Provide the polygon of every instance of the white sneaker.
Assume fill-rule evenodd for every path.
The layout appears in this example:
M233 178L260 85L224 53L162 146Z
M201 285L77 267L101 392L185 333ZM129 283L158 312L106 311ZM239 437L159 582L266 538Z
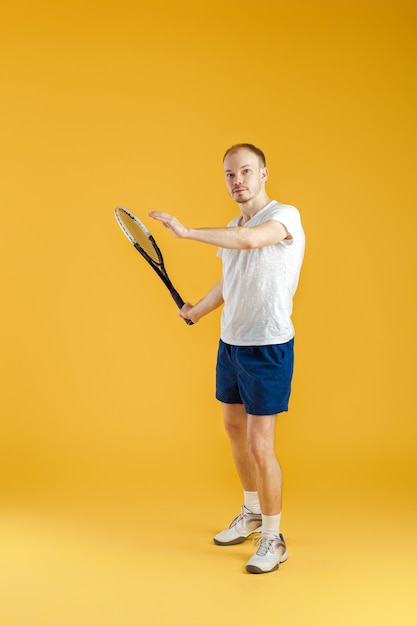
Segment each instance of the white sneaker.
M263 534L255 541L258 547L256 552L247 563L246 568L248 572L257 574L271 572L277 570L279 566L279 564L287 560L288 554L284 538L282 534L277 535L269 534Z
M242 506L241 513L233 519L228 529L220 532L214 536L214 542L218 545L233 545L238 544L244 541L253 533L261 531L262 523L262 518L261 514L254 514L244 506Z

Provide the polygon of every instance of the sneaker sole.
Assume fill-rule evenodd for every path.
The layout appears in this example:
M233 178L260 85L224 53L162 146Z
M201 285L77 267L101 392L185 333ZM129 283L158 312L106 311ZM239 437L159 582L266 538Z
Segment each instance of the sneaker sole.
M280 560L275 566L270 569L266 570L264 570L257 566L253 565L247 565L246 568L247 572L255 574L269 573L278 570L279 567L281 563L285 562L288 558L288 552L286 551L282 556Z
M278 570L279 566L278 562L273 568L268 570L264 570L256 566L252 565L247 565L246 568L247 572L254 574L258 574L269 573Z

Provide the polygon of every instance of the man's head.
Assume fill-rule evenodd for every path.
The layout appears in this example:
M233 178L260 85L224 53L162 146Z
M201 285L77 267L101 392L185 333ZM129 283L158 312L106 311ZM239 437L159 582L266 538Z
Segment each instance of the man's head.
M265 161L265 157L262 151L251 144L241 143L243 144L236 144L227 150L224 156L224 169L227 187L232 198L237 202L241 204L249 203L262 204L268 200L265 189L265 184L268 177L268 172Z
M258 157L260 164L261 169L266 167L266 159L264 154L261 149L257 148L255 145L248 143L240 143L232 146L226 151L223 158L223 163L227 156L240 150L240 149L244 149L248 150L254 153Z

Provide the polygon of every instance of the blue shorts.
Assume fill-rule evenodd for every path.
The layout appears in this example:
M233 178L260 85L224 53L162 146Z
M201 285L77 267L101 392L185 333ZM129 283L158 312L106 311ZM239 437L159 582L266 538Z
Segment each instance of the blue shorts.
M233 346L220 341L218 350L216 372L216 398L223 403L234 404L243 404L247 414L256 415L272 415L287 411L290 394L294 360L294 338L284 344L260 346Z

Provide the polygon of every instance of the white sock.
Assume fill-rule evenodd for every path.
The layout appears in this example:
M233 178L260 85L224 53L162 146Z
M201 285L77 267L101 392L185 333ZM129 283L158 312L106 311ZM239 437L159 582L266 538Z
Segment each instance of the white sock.
M262 514L262 532L268 534L279 534L280 528L281 512L280 514L270 516Z
M258 492L256 491L244 491L244 504L247 509L256 514L260 514L261 510L259 501Z

